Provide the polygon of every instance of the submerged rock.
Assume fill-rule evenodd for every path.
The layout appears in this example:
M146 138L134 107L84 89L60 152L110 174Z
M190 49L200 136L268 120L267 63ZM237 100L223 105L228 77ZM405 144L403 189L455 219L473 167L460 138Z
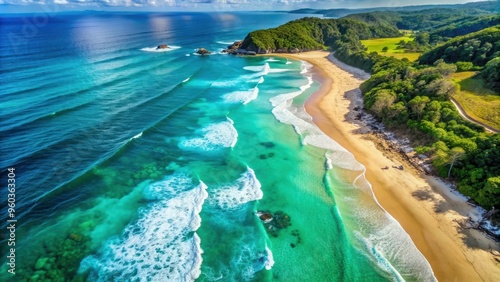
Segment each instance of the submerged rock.
M258 218L265 223L270 222L272 219L273 221L273 215L271 213L265 212L259 212L256 214L260 217Z
M264 147L267 148L273 148L275 145L275 143L271 142L260 142L259 144Z
M256 214L263 223L267 232L274 237L278 236L280 230L288 228L291 224L291 220L289 216L282 211L278 211L273 213L266 211L258 211Z

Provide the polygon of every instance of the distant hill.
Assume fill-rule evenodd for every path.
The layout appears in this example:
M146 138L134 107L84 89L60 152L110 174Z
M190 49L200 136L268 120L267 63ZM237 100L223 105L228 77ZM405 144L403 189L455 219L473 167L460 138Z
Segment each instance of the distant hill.
M407 11L413 11L433 9L443 8L446 9L461 9L465 10L476 9L481 10L488 13L496 13L500 12L500 6L499 1L486 1L482 2L474 2L463 4L437 5L404 6L402 7L380 7L372 8L350 9L300 9L291 11L288 13L305 14L320 14L326 17L330 17L337 18L344 17L351 14L361 13L365 13L377 11L392 11L396 12Z
M448 63L455 63L460 61L467 62L471 62L475 65L480 66L484 66L486 63L494 58L500 57L500 25L488 28L480 31L457 37L425 53L420 57L419 62L425 64L433 64L436 60L441 59Z

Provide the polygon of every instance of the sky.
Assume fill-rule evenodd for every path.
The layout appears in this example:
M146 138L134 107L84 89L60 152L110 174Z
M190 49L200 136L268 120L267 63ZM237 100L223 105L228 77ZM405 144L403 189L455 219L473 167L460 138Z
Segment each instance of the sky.
M410 0L404 1L382 0L149 0L44 0L0 0L0 10L9 11L13 10L26 11L36 9L49 9L62 11L67 10L144 10L166 11L187 10L200 10L211 11L218 10L222 11L239 10L290 10L300 8L350 8L373 7L388 7L431 4L455 4L471 2L476 2L473 0Z

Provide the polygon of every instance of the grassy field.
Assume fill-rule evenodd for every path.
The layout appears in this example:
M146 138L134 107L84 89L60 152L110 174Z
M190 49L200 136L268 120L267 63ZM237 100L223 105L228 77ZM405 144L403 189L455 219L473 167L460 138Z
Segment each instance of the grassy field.
M460 89L453 97L462 106L469 116L481 122L497 129L500 129L500 95L485 87L483 79L475 77L474 78L475 72L461 72L453 74L452 79L458 84Z
M411 61L417 60L421 53L414 52L410 53L405 53L405 51L400 49L395 49L399 46L396 45L402 40L407 41L412 41L413 39L409 35L401 37L393 38L381 38L377 39L361 40L361 42L364 46L368 48L368 52L377 52L382 55L391 56L399 59L406 58ZM387 52L381 52L384 47L388 48Z

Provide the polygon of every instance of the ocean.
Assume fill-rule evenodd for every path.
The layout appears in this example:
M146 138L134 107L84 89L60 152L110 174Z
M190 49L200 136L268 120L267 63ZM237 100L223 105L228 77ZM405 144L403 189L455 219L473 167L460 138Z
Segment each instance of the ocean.
M29 15L2 15L0 25L0 114L1 186L7 188L9 169L15 168L15 250L15 275L10 274L8 204L8 189L1 189L2 236L1 281L359 281L431 281L435 279L428 263L399 224L378 205L364 176L364 167L348 152L320 131L303 108L304 101L319 87L309 63L276 57L238 57L224 54L220 51L236 40L241 40L252 30L274 27L303 16L283 13L122 13L77 12L36 17ZM194 51L201 47L213 51L211 55L199 56ZM170 48L157 50L159 44L168 44Z

